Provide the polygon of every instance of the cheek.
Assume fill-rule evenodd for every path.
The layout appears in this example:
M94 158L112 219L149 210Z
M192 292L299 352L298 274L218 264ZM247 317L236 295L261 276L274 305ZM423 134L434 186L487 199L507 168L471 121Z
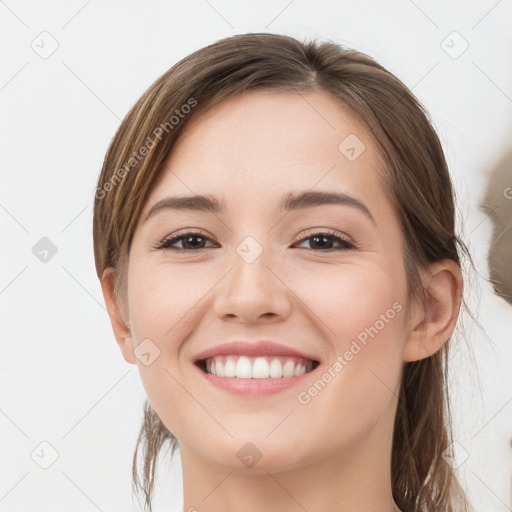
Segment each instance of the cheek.
M362 342L378 331L390 331L402 325L395 320L402 318L401 311L405 311L406 287L404 276L400 275L396 269L391 274L382 265L367 264L333 265L321 267L305 273L308 279L296 279L293 285L294 291L306 305L316 319L315 324L323 327L325 337L330 340L337 354L349 348L351 340L358 338Z
M130 260L128 287L131 327L135 344L148 343L157 355L148 366L139 359L137 363L142 383L153 407L169 429L172 424L173 432L180 433L180 421L176 419L175 410L180 410L180 417L185 416L190 409L192 415L202 414L186 390L187 386L188 368L182 364L190 364L183 351L188 348L187 341L201 322L204 313L213 306L208 301L208 296L219 277L204 265L172 265L159 262L148 262L141 257Z
M186 278L168 269L164 272L158 266L151 268L138 268L134 265L132 269L132 280L129 284L129 299L132 334L136 345L135 352L141 354L149 352L149 361L139 356L137 363L141 381L151 405L165 426L180 439L186 434L181 418L197 416L198 412L194 407L194 402L184 390L184 380L177 362L182 340L186 338L191 329L186 323L194 304L197 300L197 293L190 281L190 275ZM175 412L180 411L179 417Z
M132 326L132 332L137 342L147 337L159 342L174 338L183 328L194 307L207 292L209 287L205 281L200 278L200 271L179 271L177 267L166 267L159 265L152 266L134 265L131 270L128 293L129 293L130 315Z
M298 401L304 408L303 412L324 422L328 431L326 439L350 439L369 428L387 411L398 394L401 375L403 343L405 336L406 284L403 277L385 272L380 268L367 266L366 268L345 268L333 273L332 268L329 279L310 279L308 306L321 317L325 337L331 345L332 355L317 379L311 387L299 390Z

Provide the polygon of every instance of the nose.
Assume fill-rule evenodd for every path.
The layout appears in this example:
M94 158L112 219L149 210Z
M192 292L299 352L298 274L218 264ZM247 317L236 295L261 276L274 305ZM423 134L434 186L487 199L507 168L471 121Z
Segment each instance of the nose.
M214 303L214 311L219 318L236 320L247 323L262 322L273 322L282 321L289 316L292 306L290 289L282 277L275 263L275 258L271 258L266 249L253 261L242 252L235 252L228 262L230 270L219 285L217 294Z

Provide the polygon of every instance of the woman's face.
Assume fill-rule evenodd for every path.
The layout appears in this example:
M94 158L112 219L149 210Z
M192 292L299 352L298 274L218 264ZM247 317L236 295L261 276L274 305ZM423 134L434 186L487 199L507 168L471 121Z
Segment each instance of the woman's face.
M379 181L382 164L368 132L353 114L337 100L322 91L303 95L252 91L226 101L190 121L150 194L133 238L128 267L129 321L141 378L149 400L166 427L178 438L182 455L239 471L277 471L303 466L330 455L346 456L366 446L389 446L403 362L403 350L409 327L407 319L407 288L399 223ZM213 211L210 202L189 200L179 208L164 205L147 215L160 200L197 195L206 196L222 207ZM298 358L264 344L243 356L243 349L265 339L302 355ZM220 356L204 362L200 356L209 349ZM242 342L219 352L215 347L233 341ZM205 366L211 369L234 376L206 375ZM156 247L179 235L183 236L163 248ZM319 194L339 194L339 200L323 196ZM294 200L307 192L312 197ZM285 377L268 377L285 372Z

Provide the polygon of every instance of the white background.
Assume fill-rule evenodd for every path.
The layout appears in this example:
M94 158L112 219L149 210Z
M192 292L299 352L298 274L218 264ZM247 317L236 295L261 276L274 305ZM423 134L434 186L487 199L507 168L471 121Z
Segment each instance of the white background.
M512 307L496 296L485 278L488 274L486 260L492 223L479 209L487 173L512 143L512 1L314 1L287 0L250 2L217 0L166 1L29 1L0 0L0 100L1 154L0 217L2 237L0 284L1 345L0 376L0 511L138 511L131 499L131 459L141 419L144 393L136 367L125 363L116 344L95 271L92 238L92 208L96 182L107 146L124 115L152 82L182 57L209 43L235 33L269 31L295 36L328 38L366 52L403 80L429 110L443 143L457 191L463 233L479 270L470 302L483 329L467 324L467 336L458 345L452 376L456 439L461 446L459 474L477 512L511 511L512 438ZM155 510L178 510L182 499L180 466L178 456L168 472L161 468ZM45 264L35 257L31 249L44 236L57 246L57 253ZM40 442L47 441L59 455L49 469L42 469L30 456L35 448L41 462L49 461L52 449ZM446 44L460 51L464 42L455 31L470 45L458 58L448 55ZM53 54L44 59L33 48L49 50L52 44L59 46Z

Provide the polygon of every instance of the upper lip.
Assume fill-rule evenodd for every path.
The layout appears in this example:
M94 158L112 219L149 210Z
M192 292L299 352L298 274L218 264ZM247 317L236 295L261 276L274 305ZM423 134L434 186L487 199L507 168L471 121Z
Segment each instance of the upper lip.
M220 355L241 355L257 357L260 356L285 356L301 358L308 360L319 361L314 357L284 345L267 340L262 340L257 342L235 341L227 342L216 345L203 351L195 357L195 362Z

